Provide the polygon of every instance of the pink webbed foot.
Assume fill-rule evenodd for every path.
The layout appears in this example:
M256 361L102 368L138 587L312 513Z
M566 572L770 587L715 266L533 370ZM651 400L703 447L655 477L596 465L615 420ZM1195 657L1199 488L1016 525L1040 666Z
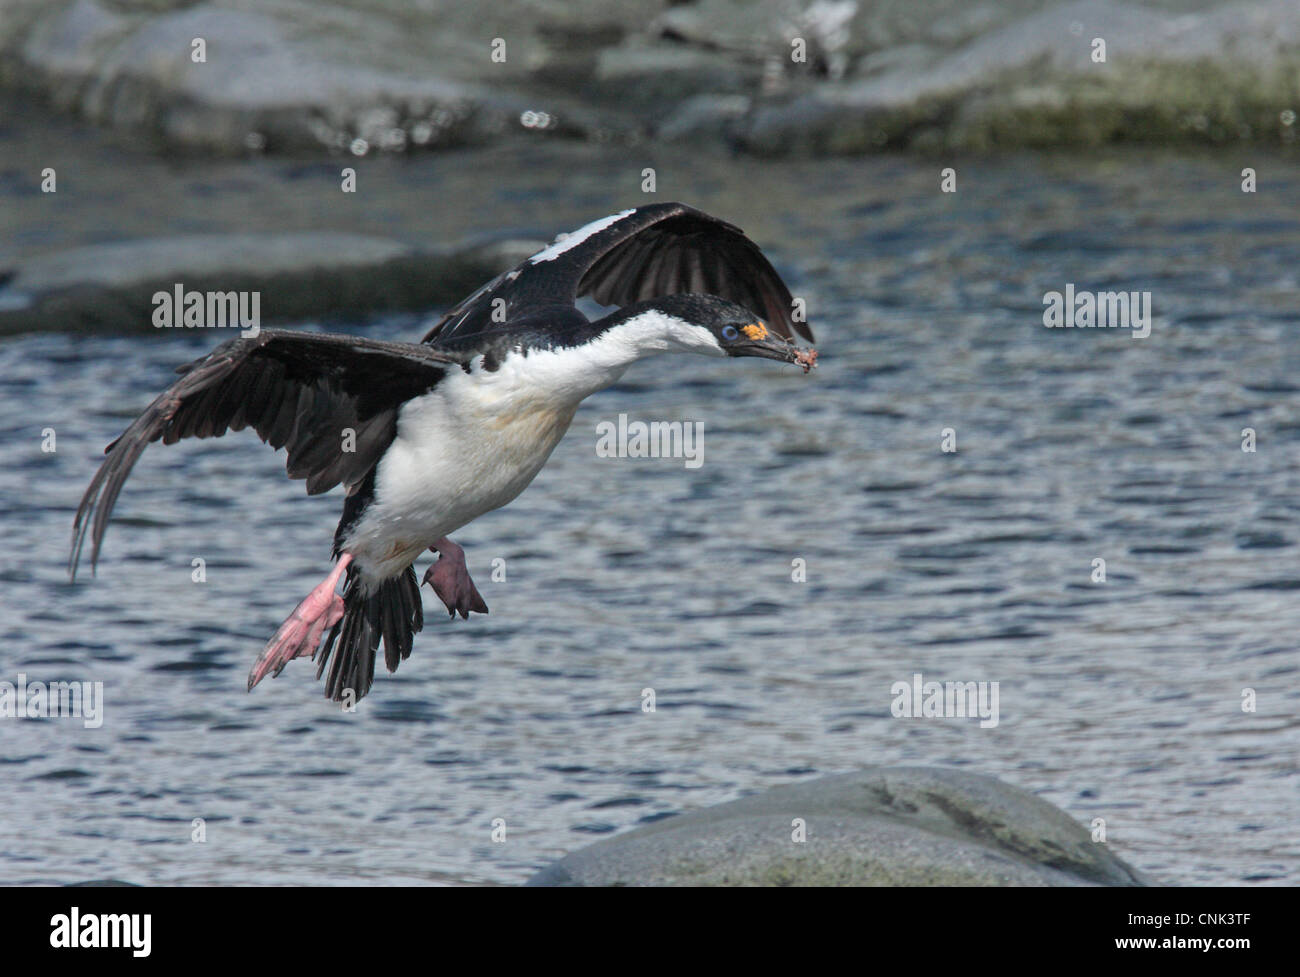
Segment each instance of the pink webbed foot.
M487 614L488 608L469 575L462 548L445 537L432 544L429 550L439 553L439 558L426 572L422 583L429 584L447 608L451 617L459 612L463 619L467 619L471 611Z
M288 662L298 657L314 655L326 631L342 618L344 611L343 599L335 591L338 583L352 559L352 555L344 553L340 558L331 574L302 600L270 640L250 671L247 685L250 692L270 671L274 678L279 675Z

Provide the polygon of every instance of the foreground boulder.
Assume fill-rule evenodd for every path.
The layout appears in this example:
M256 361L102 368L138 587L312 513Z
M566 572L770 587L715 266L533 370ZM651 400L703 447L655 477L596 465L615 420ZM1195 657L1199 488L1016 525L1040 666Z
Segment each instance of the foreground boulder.
M1032 886L1144 885L1148 882L1091 836L1066 813L1045 801L993 778L949 768L897 767L877 768L774 788L739 800L657 822L574 852L538 873L528 885L739 885ZM806 842L792 841L796 818L806 827Z

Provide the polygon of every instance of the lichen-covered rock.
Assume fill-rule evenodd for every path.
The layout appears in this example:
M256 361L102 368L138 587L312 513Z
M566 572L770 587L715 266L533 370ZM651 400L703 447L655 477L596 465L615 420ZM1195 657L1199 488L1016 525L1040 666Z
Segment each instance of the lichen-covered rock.
M744 138L745 148L760 155L816 155L904 147L930 150L981 149L1010 146L1095 146L1113 142L1183 143L1293 142L1295 75L1300 65L1300 6L1285 0L1244 0L1234 3L1187 2L1190 13L1106 0L1081 0L1049 7L997 27L950 50L925 44L896 52L894 60L865 57L848 78L796 93L758 109Z
M1052 804L991 777L948 768L875 768L775 788L735 801L661 821L573 852L534 876L529 885L733 885L1032 886L1145 885L1147 881ZM794 840L802 825L805 841Z

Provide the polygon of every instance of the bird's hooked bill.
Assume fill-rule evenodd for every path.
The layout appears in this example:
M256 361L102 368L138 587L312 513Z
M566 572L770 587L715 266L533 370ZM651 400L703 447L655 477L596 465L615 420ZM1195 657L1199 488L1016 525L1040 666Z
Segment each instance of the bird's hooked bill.
M801 366L805 375L816 366L818 354L815 349L799 349L792 341L779 336L771 331L759 320L741 328L740 333L745 337L731 347L732 354L738 356L751 356L774 359L795 364Z

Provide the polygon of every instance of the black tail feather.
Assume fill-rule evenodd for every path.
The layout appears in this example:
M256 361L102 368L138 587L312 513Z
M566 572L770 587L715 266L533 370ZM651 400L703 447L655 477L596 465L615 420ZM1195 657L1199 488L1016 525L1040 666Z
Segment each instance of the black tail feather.
M367 694L373 683L376 652L382 639L385 652L385 663L389 671L395 671L399 663L410 655L414 637L423 627L422 602L414 569L410 567L397 576L383 581L375 593L364 594L358 571L354 565L349 567L343 592L344 614L331 630L321 650L317 670L317 679L329 668L324 695L335 701L345 701L350 691L352 702L358 701ZM332 655L337 640L337 654Z

